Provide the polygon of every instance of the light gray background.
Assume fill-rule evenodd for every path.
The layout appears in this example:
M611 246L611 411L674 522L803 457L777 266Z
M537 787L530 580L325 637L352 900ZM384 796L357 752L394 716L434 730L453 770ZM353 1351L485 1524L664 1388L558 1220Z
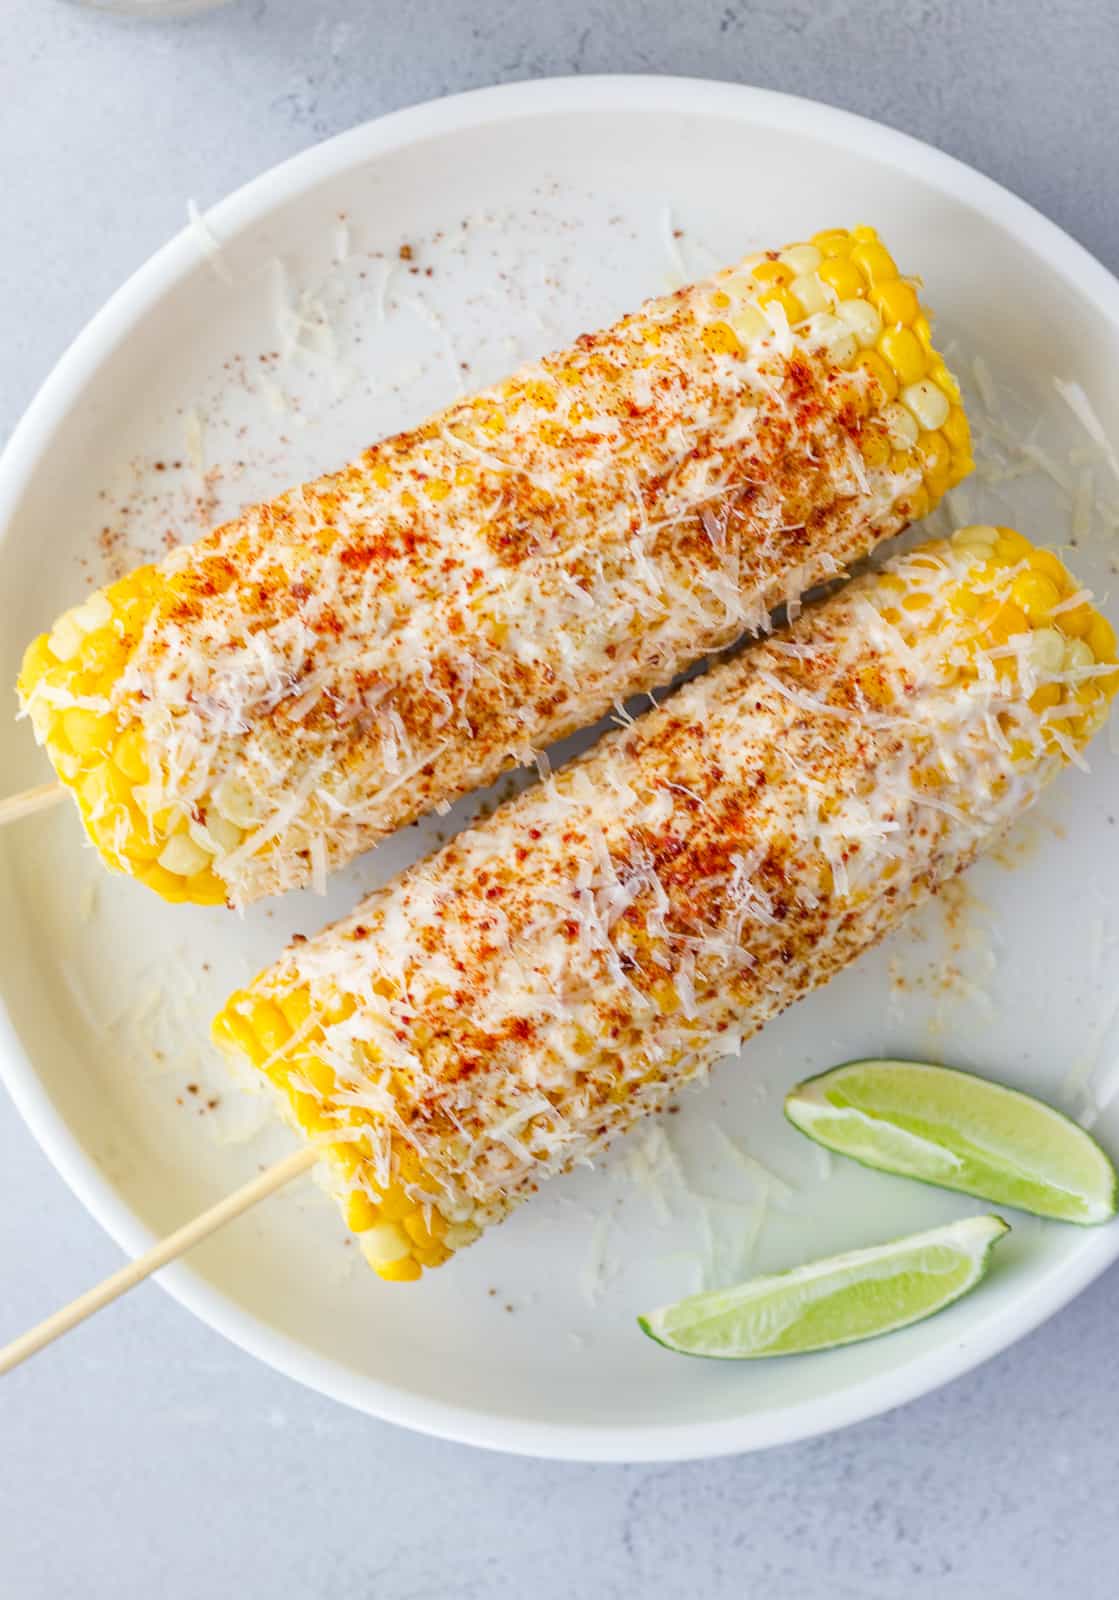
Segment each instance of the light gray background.
M351 1414L260 1367L195 1322L150 1285L12 1377L0 1388L0 1594L21 1600L190 1600L211 1596L403 1600L437 1597L698 1596L739 1600L1002 1600L1103 1600L1116 1594L1119 1533L1113 1502L1119 1439L1116 1363L1119 1274L1112 1273L1044 1329L981 1371L900 1412L816 1442L708 1465L606 1468L527 1463L421 1439ZM182 223L186 195L204 205L309 143L406 103L496 81L570 72L661 71L737 79L823 98L923 136L1007 184L1056 219L1111 266L1119 265L1119 211L1114 196L1119 20L1113 0L474 0L248 0L187 23L124 23L59 0L3 0L0 21L0 439L6 436L57 356L117 284ZM119 1264L118 1254L56 1177L7 1102L0 1098L0 1337L17 1331Z

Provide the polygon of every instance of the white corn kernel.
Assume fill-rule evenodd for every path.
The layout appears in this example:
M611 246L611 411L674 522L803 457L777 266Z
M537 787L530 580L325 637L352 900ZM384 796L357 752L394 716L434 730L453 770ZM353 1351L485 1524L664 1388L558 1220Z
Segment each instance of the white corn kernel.
M931 431L941 428L948 418L950 409L949 401L941 389L929 379L922 379L904 388L900 398L912 412L922 428Z
M1063 657L1060 669L1066 672L1079 674L1096 666L1095 657L1089 645L1082 639L1063 640Z
M1028 653L1030 664L1036 673L1049 677L1061 671L1065 660L1065 639L1056 628L1044 627L1033 630L1029 637Z
M390 1222L380 1222L358 1235L358 1242L367 1261L374 1267L388 1265L411 1254L411 1244L401 1228Z
M226 777L214 793L214 803L219 813L241 828L250 828L259 822L263 813L261 802L245 783L234 777Z
M743 343L749 345L761 337L771 332L771 325L758 308L747 300L734 307L727 317L728 324Z
M969 545L981 545L992 549L999 536L997 527L991 525L967 525L955 531L951 536L950 541L954 546Z
M158 858L158 864L170 872L185 877L191 877L208 865L211 857L186 833L177 833L165 845Z
M106 596L100 592L96 592L80 605L72 609L69 615L76 626L84 633L92 633L108 625L113 616L112 608Z
M60 661L69 661L78 653L84 636L83 632L74 619L72 612L66 612L57 620L50 634L48 642L52 654Z
M812 316L807 329L813 340L823 344L827 350L829 359L838 365L842 366L853 360L857 350L856 340L847 325L837 317L826 313Z
M901 450L910 450L917 444L920 431L916 420L910 411L903 405L897 402L891 402L884 407L881 414L881 419L886 428L890 443L895 448Z
M449 1225L445 1232L443 1241L449 1249L456 1250L464 1247L476 1241L481 1231L476 1225L462 1223Z
M797 276L813 273L821 264L823 258L819 248L809 243L790 246L780 254L779 260L790 268Z
M829 311L831 303L824 285L815 272L802 274L794 279L790 286L792 292L800 302L807 316Z
M836 308L836 315L850 331L861 348L869 348L875 345L881 330L881 319L878 310L867 300L855 298L841 301Z
M243 837L244 830L219 812L214 807L207 812L206 828L216 847L214 854L223 854L231 852L239 845Z

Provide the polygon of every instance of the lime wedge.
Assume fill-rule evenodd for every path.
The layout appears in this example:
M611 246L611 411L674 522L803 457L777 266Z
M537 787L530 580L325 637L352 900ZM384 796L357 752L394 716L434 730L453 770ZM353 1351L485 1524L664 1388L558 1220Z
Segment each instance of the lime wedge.
M880 1170L920 1180L1042 1216L1084 1224L1102 1223L1117 1210L1117 1174L1109 1158L1086 1132L1055 1109L1027 1095L959 1070L916 1062L872 1059L848 1063L798 1085L785 1099L786 1115L798 1129L828 1148Z
M666 1348L685 1354L728 1359L750 1359L823 1350L884 1334L926 1318L960 1298L984 1276L992 1244L1009 1228L998 1216L976 1216L883 1245L824 1259L783 1273L753 1279L732 1288L694 1295L638 1319L643 1331Z

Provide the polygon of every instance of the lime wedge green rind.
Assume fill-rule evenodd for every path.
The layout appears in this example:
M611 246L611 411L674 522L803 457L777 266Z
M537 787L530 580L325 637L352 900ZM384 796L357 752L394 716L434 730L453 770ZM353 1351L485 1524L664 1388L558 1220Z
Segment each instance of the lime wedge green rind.
M902 1060L870 1059L846 1063L796 1086L785 1099L786 1117L803 1133L825 1147L875 1169L954 1190L1044 1217L1091 1226L1109 1220L1119 1208L1119 1182L1112 1161L1088 1133L1054 1108L1026 1094L954 1068Z
M953 1303L978 1283L987 1270L992 1246L1009 1228L1002 1219L994 1215L973 1217L889 1243L817 1261L784 1273L755 1278L733 1288L698 1294L637 1319L647 1336L674 1352L720 1359L755 1359L819 1351L883 1335L921 1321Z

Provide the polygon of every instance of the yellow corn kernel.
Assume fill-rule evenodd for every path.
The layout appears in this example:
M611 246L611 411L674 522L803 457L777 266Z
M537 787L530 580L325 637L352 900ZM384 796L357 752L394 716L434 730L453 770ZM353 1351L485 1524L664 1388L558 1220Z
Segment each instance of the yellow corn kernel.
M846 229L831 229L822 231L812 236L811 243L817 247L825 258L834 258L848 254L852 246L851 236Z
M80 708L69 708L62 713L62 729L71 747L78 756L84 759L97 755L108 755L116 729L115 720L111 716Z
M927 376L947 395L951 404L958 406L961 404L961 392L957 381L940 357L933 355L929 361Z
M388 1264L376 1266L375 1270L383 1280L391 1282L410 1282L418 1280L422 1275L422 1268L418 1261L408 1255Z
M897 277L897 268L888 251L876 239L858 243L852 251L850 259L860 270L868 282L873 285L883 280Z
M417 1261L425 1268L433 1268L443 1264L450 1259L452 1252L447 1246L441 1243L435 1243L426 1248L417 1247L414 1253Z
M932 507L931 497L925 487L921 486L914 491L909 500L910 509L909 516L911 521L919 521L929 515Z
M134 784L146 783L150 775L150 770L146 743L142 731L137 727L132 727L119 735L113 746L112 759L120 771Z
M386 463L382 461L378 461L373 465L371 475L376 486L383 489L388 488L392 481L392 474Z
M413 1243L422 1248L428 1248L438 1242L438 1235L426 1224L422 1210L417 1210L403 1220L403 1228Z
M1057 706L1062 701L1062 689L1056 684L1048 683L1039 686L1029 698L1028 704L1033 711L1039 713Z
M908 283L896 278L891 278L874 285L868 297L880 312L883 322L888 325L897 324L912 325L919 314L919 302L916 292Z
M1021 573L1015 578L1011 587L1011 594L1014 601L1032 622L1039 623L1048 622L1054 607L1059 603L1061 596L1058 586L1043 573L1030 570Z
M926 359L920 343L909 328L889 328L880 337L878 349L897 377L902 387L917 382L926 372Z
M884 392L887 400L892 401L896 399L899 392L899 383L892 370L876 350L862 350L856 358L854 366L865 371L877 382Z
M1069 586L1069 575L1064 565L1057 556L1048 550L1035 548L1028 557L1030 568L1046 576L1062 591Z
M189 893L186 880L179 875L170 872L154 862L137 875L140 881L170 903L183 903L188 899Z
M445 479L436 478L425 482L424 491L430 499L438 502L446 499L452 491L452 485Z
M415 1204L399 1186L393 1185L381 1195L380 1206L383 1220L391 1222L401 1222L415 1211Z
M961 585L952 592L949 599L949 604L952 609L961 614L968 617L976 617L980 611L982 603L974 591Z
M701 335L704 346L713 353L720 354L741 355L742 347L736 334L726 322L716 321L705 326Z
M1116 635L1112 626L1102 614L1096 612L1085 636L1086 641L1098 663L1109 663L1116 660Z
M970 451L970 432L965 413L959 405L953 405L946 420L941 429L954 451L965 452Z
M918 313L912 320L911 326L920 343L932 359L935 355L932 330L928 316L918 309Z
M882 467L890 461L891 449L888 439L881 430L868 428L862 434L859 442L862 456L867 465L873 468Z
M331 1094L335 1088L336 1078L334 1071L320 1056L309 1055L298 1058L298 1071L312 1086L319 1095L325 1097Z
M794 324L803 318L803 308L792 291L783 287L777 287L767 290L759 296L758 304L763 307L778 303L782 308L789 323Z
M363 1232L374 1226L380 1219L379 1209L363 1190L355 1189L349 1195L346 1202L346 1224L352 1232L358 1233Z
M938 477L948 471L951 458L951 452L947 441L939 431L930 431L922 433L917 446L917 454L926 476Z
M292 1031L299 1029L306 1023L311 1011L311 998L308 989L301 985L284 994L278 1002L281 1010Z
M232 1044L258 1066L264 1058L264 1052L250 1024L239 1012L233 1009L235 1003L245 996L235 994L228 1003L227 1008L216 1017L212 1026L212 1033L216 1043Z
M1033 545L1014 529L999 525L995 551L996 560L1005 565L1011 565L1027 559L1033 551Z
M865 224L858 224L850 230L851 237L854 242L872 242L878 239L878 232L873 226Z
M257 1036L264 1048L267 1055L272 1055L283 1048L290 1036L290 1029L280 1009L267 1000L256 1000L252 1016L252 1023Z
M865 286L861 275L856 267L846 257L838 256L822 263L817 274L821 281L833 290L840 301L857 298L864 294Z
M981 611L978 619L982 627L985 641L989 646L1004 644L1012 637L1029 630L1028 618L1015 604L1008 602L990 601Z
M1083 638L1089 631L1097 613L1091 605L1086 602L1082 602L1059 614L1055 621L1063 633L1072 638Z
M779 287L786 286L791 282L795 274L792 268L787 264L777 260L766 259L756 265L752 270L752 277L758 282Z

